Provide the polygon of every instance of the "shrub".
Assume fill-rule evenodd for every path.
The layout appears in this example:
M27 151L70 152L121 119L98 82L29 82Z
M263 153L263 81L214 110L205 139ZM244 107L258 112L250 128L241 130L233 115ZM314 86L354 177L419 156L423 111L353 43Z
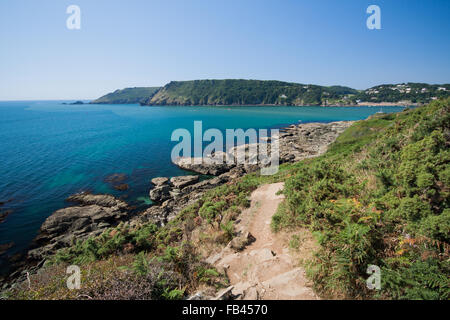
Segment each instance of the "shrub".
M317 237L321 247L309 265L308 274L314 281L315 288L324 294L341 295L348 297L372 297L418 299L448 299L450 213L449 208L449 170L450 154L448 150L450 126L450 99L434 102L427 106L392 115L357 122L340 136L325 155L293 166L292 175L285 183L286 206L281 206L272 219L272 227L276 230L287 226L307 224ZM380 293L369 292L365 287L366 269L369 264L379 265L382 270L383 288ZM376 178L376 184L368 185L367 180Z

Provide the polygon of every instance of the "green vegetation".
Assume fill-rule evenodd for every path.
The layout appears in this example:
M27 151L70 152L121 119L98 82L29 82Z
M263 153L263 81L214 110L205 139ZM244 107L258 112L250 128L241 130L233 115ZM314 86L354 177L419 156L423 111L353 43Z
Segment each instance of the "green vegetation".
M286 201L274 217L272 225L275 230L304 226L308 226L316 237L321 247L309 265L308 275L314 280L315 289L324 295L358 298L428 299L450 299L450 266L449 254L450 226L449 192L450 174L449 167L450 99L433 102L428 106L391 115L375 116L368 120L360 121L344 132L323 156L295 164L292 168L292 176L287 179L285 187ZM365 284L366 270L369 263L381 267L382 290L373 292L367 289Z
M340 99L345 95L358 93L358 91L350 88L338 86L326 87L314 85L307 85L277 81L243 80L227 79L229 80L206 80L184 81L172 81L156 93L153 97L146 100L144 104L151 105L264 105L320 105L328 99Z
M135 87L133 88L126 88L121 90L117 90L111 93L109 93L91 102L91 104L136 104L141 102L151 97L161 88L157 87Z

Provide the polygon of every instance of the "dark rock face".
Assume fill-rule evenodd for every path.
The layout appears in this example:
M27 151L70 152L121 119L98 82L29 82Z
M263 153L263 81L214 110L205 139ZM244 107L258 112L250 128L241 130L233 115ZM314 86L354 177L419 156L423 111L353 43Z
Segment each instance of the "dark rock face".
M42 259L55 252L59 248L71 245L74 241L85 239L89 237L99 235L106 229L117 224L128 216L127 207L126 203L109 195L96 195L84 193L69 196L68 201L79 203L79 205L58 210L45 220L40 229L40 232L35 241L39 248L28 251L28 257L32 259Z

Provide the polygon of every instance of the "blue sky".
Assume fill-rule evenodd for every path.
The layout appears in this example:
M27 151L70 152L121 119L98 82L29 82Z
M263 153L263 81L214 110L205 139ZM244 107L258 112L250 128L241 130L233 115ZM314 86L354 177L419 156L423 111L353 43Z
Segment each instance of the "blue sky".
M249 79L267 79L326 85L340 84L362 89L378 84L408 82L449 83L450 79L450 0L370 0L308 0L129 0L125 1L85 0L27 0L1 0L0 7L0 100L21 99L92 99L119 88L138 86L161 86L172 80L240 78ZM81 30L66 29L66 8L73 3L81 8ZM366 28L367 8L371 3L381 7L381 30L370 30Z

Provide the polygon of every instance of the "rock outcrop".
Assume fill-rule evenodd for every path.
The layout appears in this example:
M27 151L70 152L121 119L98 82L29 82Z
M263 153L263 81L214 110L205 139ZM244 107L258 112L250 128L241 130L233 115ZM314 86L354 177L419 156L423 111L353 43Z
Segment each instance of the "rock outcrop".
M170 198L170 191L171 189L169 185L162 185L160 186L156 186L154 189L150 190L149 195L150 199L155 202L161 202L166 200Z
M212 161L205 161L205 159L200 159L184 157L181 157L175 160L174 164L183 169L205 175L212 175L216 176L226 172L235 166L234 164L229 165L225 163L221 163L217 164Z
M243 172L232 170L217 177L210 179L199 181L199 176L186 176L174 177L170 179L162 177L152 179L152 183L156 186L149 192L150 198L155 204L144 212L134 217L130 223L133 225L147 222L151 222L162 226L175 217L180 210L199 199L206 191L225 183L237 177L242 176Z
M189 175L191 176L183 176L173 177L170 179L170 183L174 186L174 188L180 189L193 184L199 181L199 176Z
M214 159L210 158L203 159L203 163L200 159L180 157L174 163L183 169L202 174L216 177L198 182L198 176L175 177L170 179L163 177L153 178L152 182L155 186L150 192L150 197L156 204L132 220L131 224L140 224L150 221L158 225L163 225L175 217L181 209L197 200L208 190L238 178L245 174L260 169L259 165L248 164L240 165L224 163L220 164L214 163ZM279 138L280 163L287 162L294 162L319 155L325 152L329 144L335 141L338 135L351 125L352 121L325 123L313 123L294 125L280 130L279 137L271 137L266 140ZM248 160L255 157L249 144L231 148L228 152L236 154L239 149L243 150ZM212 155L215 159L225 158L226 154L223 152Z
M35 260L40 260L55 252L58 249L70 245L76 241L100 234L108 228L116 225L128 216L128 207L126 203L109 195L97 195L86 193L81 193L68 197L68 201L77 203L79 205L58 210L48 217L42 225L39 234L35 240L37 248L33 249L28 252L28 258Z
M286 128L281 129L279 135L266 138L269 157L271 150L271 140L278 139L279 148L279 163L296 162L306 158L314 157L324 153L329 145L347 128L354 122L352 121L338 121L340 122L322 123L309 123L297 125L292 125ZM235 167L239 167L246 172L249 172L257 170L266 165L256 164L258 161L258 144L246 144L229 149L228 153L233 155L238 159L240 154L245 156L245 163L242 161L236 161L230 164L223 161L223 163L218 163L211 158L203 158L205 159L183 157L177 158L173 163L183 169L197 173L217 176L230 171ZM218 155L213 155L215 159L225 159L225 152Z
M169 179L165 177L156 177L158 178L153 178L150 182L156 186L160 186L168 183Z
M66 199L68 202L72 202L77 203L83 206L92 205L96 205L102 207L117 207L122 209L127 207L127 203L114 197L110 195L97 194L92 194L84 192L77 194L71 196Z

